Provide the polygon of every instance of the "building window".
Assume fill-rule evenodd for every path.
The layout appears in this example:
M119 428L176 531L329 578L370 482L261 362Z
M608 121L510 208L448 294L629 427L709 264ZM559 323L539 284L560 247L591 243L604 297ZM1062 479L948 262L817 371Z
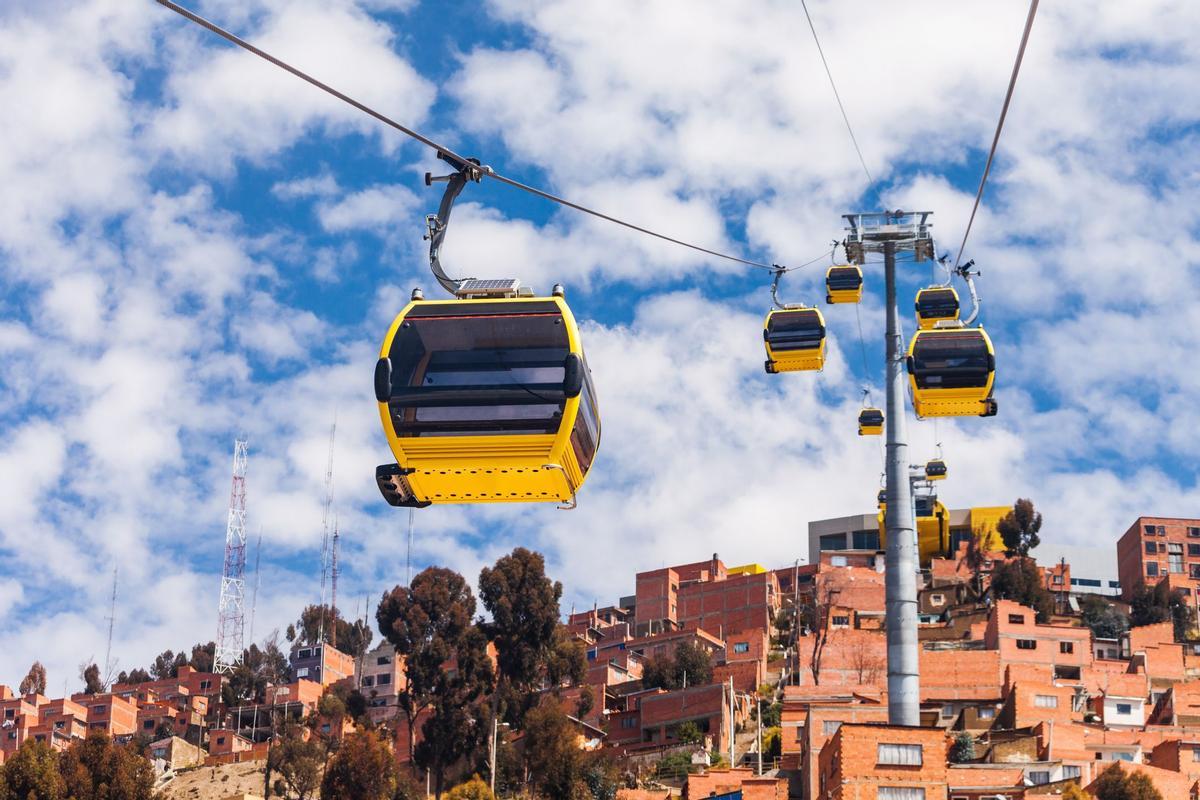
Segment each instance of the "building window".
M1192 543L1188 543L1187 548L1187 555L1193 557L1200 556L1200 544Z
M944 605L945 601L945 596L942 594L932 594L930 597L930 602L932 606L940 606Z
M295 674L297 678L307 678L309 674L309 670L307 667L304 667L296 669Z
M377 685L380 686L391 685L391 674L381 674L377 676Z
M1152 541L1145 541L1145 553L1153 555L1157 553L1157 546L1156 542Z
M1053 695L1034 695L1034 703L1035 707L1044 708L1058 708L1058 697Z
M1193 538L1200 538L1200 527L1189 526L1187 529L1187 536Z
M1050 771L1030 771L1028 774L1031 784L1036 785L1042 785L1050 783Z
M833 555L830 559L831 566L836 567L844 567L848 566L847 556L841 555Z
M879 535L878 531L859 530L852 533L853 549L860 550L879 550Z
M1200 762L1200 749L1193 749L1191 752L1193 762Z
M1034 650L1037 646L1036 640L1022 639L1017 639L1016 644L1017 648L1023 650Z
M222 746L225 742L225 738L226 737L222 736L217 738L217 744Z
M978 708L978 718L982 720L990 720L995 718L995 709L988 707Z
M1023 625L1025 622L1025 618L1023 614L1008 614L1008 624Z
M1132 714L1132 704L1126 703L1116 703L1116 714L1126 716Z
M1190 577L1194 579L1200 579L1200 564L1194 564L1189 565L1190 569Z
M924 788L910 787L902 787L880 786L877 795L878 800L925 800L926 794Z
M143 724L143 728L146 730L152 730L155 726L153 720L146 720Z
M300 649L297 653L297 659L307 659L312 657L312 653L311 649Z
M838 730L842 723L840 720L825 720L822 725L822 733L826 736L833 736Z
M362 686L366 687L370 687L374 686L374 682L375 680L374 676L364 676L362 680Z
M376 661L377 665L385 665L391 663L391 657L386 655L377 657Z
M1165 526L1161 525L1157 525L1156 528L1157 535L1160 537L1166 536Z
M1063 585L1063 579L1062 575L1054 575L1052 581L1053 585Z
M1146 564L1146 572L1147 576L1158 576L1158 564L1154 562L1150 562Z
M1134 758L1134 754L1127 752L1117 752L1113 754L1112 760L1117 761L1133 762Z
M1144 526L1145 535L1150 536L1155 536L1155 526L1148 524Z
M637 727L637 717L626 717L621 720L621 727L624 729L631 729Z
M734 644L734 653L749 653L749 642L738 642Z
M1080 778L1081 776L1081 767L1077 765L1063 765L1062 772L1063 779Z
M831 622L832 625L836 627L841 626L846 628L849 624L849 616L833 616Z
M1061 641L1060 644L1060 653L1065 654L1073 654L1073 643L1068 641Z
M834 550L842 550L846 549L846 536L843 532L842 534L830 534L819 536L819 550L823 551Z
M881 765L921 766L923 762L922 755L922 746L918 744L894 744L880 743L877 747L877 763Z

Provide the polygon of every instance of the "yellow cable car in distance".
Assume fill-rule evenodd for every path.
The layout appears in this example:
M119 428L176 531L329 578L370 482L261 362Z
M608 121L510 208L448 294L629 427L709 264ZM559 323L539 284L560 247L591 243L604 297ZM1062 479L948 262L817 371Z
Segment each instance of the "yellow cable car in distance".
M939 458L928 461L925 466L924 471L926 480L932 481L937 480L943 480L947 477L948 471L945 461Z
M918 324L921 329L933 329L940 321L958 320L960 316L960 304L957 292L953 287L947 286L924 287L918 291L915 300L915 308Z
M861 410L858 419L858 436L870 436L881 435L883 431L884 419L884 413L878 408L869 407Z
M976 416L995 416L998 406L992 396L995 374L995 356L992 342L982 327L970 328L948 326L916 331L909 345L906 361L915 413L919 417Z
M861 268L857 265L833 265L827 270L825 280L827 292L826 299L827 304L860 303L863 290L863 274Z
M421 507L434 503L573 501L592 464L600 440L600 418L590 374L582 352L577 323L558 289L551 297L515 296L425 301L417 294L395 319L384 338L375 374L375 388L381 420L397 464L378 467L377 483L391 505Z

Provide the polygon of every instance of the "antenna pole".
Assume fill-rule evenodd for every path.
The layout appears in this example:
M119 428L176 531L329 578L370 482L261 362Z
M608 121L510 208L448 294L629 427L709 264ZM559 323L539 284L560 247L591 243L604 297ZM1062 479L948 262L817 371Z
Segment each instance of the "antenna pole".
M105 687L107 688L111 680L113 669L115 665L112 661L111 657L115 618L115 607L117 598L118 576L118 567L114 566L113 573L113 582L110 609L108 635L105 660Z
M339 534L338 525L335 519L334 529L331 544L331 588L330 631L330 643L333 648L337 649L337 591Z
M329 563L330 529L330 515L333 502L333 470L334 448L336 429L336 412L330 431L327 465L325 476L325 494L322 519L322 537L319 616L317 644L324 641L326 606L326 584L328 575Z
M250 644L254 644L254 632L258 591L260 586L260 565L262 538L261 525L256 544L254 573L255 581L252 596L252 604L249 628L249 637Z
M248 442L244 439L235 439L231 496L227 522L226 542L219 608L218 628L213 672L231 674L241 659L244 647L244 597L245 589L244 575L246 555L246 489L245 484L248 455Z

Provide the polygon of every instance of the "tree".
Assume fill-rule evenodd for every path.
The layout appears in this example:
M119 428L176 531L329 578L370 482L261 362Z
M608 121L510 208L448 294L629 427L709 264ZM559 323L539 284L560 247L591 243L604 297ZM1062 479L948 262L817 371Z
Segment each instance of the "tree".
M278 633L276 630L261 649L253 643L243 652L243 656L232 672L229 682L230 691L235 704L249 703L263 699L268 685L277 685L289 683L291 678L291 670L286 656L278 645Z
M324 747L316 738L305 741L302 728L293 722L285 726L276 744L268 752L268 770L278 774L285 785L298 800L306 800L314 795L321 783L321 772L327 755Z
M1080 599L1081 620L1084 626L1089 628L1096 638L1117 639L1129 629L1129 618L1118 610L1112 603L1102 597L1094 595L1084 595Z
M89 734L84 741L75 743L61 755L59 765L67 790L67 796L73 800L154 800L155 774L150 762L128 746L115 744L103 731Z
M487 783L481 779L478 775L474 775L470 780L451 789L446 796L448 800L494 800L495 796L491 791Z
M296 624L289 626L289 641L299 640L301 644L314 645L336 642L335 647L342 652L358 658L368 650L374 634L369 626L361 620L348 621L342 616L341 611L328 605L313 604L304 607Z
M209 642L204 644L198 643L191 648L191 655L185 664L198 672L212 672L214 667L216 646L215 642Z
M1000 534L1008 554L1027 558L1030 551L1037 547L1040 542L1039 534L1042 524L1042 515L1036 511L1031 500L1023 498L1016 501L1012 509L997 524L997 529Z
M1054 610L1053 598L1044 585L1042 575L1033 560L1029 558L1015 558L996 565L992 571L991 590L995 599L1009 599L1034 609L1038 623L1048 622Z
M487 637L479 626L471 626L454 644L454 670L439 670L433 692L435 699L430 716L422 725L423 738L412 754L417 765L432 773L436 797L441 797L447 769L480 746L485 736L485 726L478 723L485 718L482 697L492 687L494 676L487 650Z
M0 800L64 800L67 796L67 787L59 770L57 755L47 744L28 739L0 768Z
M687 640L678 644L671 653L652 656L643 663L643 682L644 688L661 688L671 690L679 689L688 686L697 686L709 684L712 680L712 670L711 655L702 647Z
M970 733L964 732L960 732L955 737L949 751L949 760L953 763L962 763L972 761L976 758L975 739Z
M81 665L80 676L84 684L83 693L90 695L101 694L104 690L104 686L100 675L100 671L97 664L93 663L89 665Z
M1162 796L1157 790L1148 776L1140 772L1126 773L1118 760L1101 773L1096 783L1096 800L1163 800Z
M123 670L119 673L115 682L118 684L132 684L134 685L151 681L152 679L148 671L140 668L136 668L128 672Z
M684 744L695 744L701 742L703 738L703 734L696 723L692 721L686 721L675 728L675 736L676 740Z
M874 684L881 673L886 670L886 660L873 645L872 640L865 637L859 637L851 644L850 659L850 667L856 671L858 683L862 685Z
M813 638L813 646L810 661L810 670L815 684L820 685L820 670L823 652L830 633L830 616L840 590L827 582L815 590L812 601L799 607L801 624L810 631ZM797 649L800 642L797 638Z
M330 761L321 785L321 800L393 800L397 787L394 757L386 742L373 731L361 731L345 737L336 753Z
M504 714L509 722L515 723L532 704L534 694L546 677L546 669L559 643L558 636L562 584L546 577L544 558L540 553L519 547L496 561L493 567L482 568L479 579L480 600L493 619L485 625L485 631L497 648L498 687L493 709Z
M1092 796L1085 791L1076 783L1069 783L1059 799L1062 800L1093 800Z
M168 649L156 656L151 666L149 671L154 680L163 680L176 677L180 664L175 653ZM181 652L180 657L184 658L184 665L186 665L186 658Z
M442 665L454 655L460 642L474 626L472 620L476 607L475 598L462 575L441 567L429 567L414 577L409 587L397 586L383 595L377 610L376 617L380 632L395 648L397 656L405 659L406 684L397 694L398 704L408 724L409 752L415 753L416 720L431 705L443 679Z
M1164 579L1151 588L1139 583L1134 589L1131 605L1131 624L1135 627L1169 621L1173 621L1174 637L1177 641L1187 640L1193 635L1196 625L1196 613L1188 602L1188 597L1179 589L1172 591Z
M550 798L569 800L589 798L591 794L584 781L584 755L577 745L578 732L558 702L552 698L526 713L523 725L525 736L524 761L533 785L541 795Z
M19 694L23 695L34 694L44 695L46 691L47 679L45 667L38 661L34 661L26 675L19 685Z

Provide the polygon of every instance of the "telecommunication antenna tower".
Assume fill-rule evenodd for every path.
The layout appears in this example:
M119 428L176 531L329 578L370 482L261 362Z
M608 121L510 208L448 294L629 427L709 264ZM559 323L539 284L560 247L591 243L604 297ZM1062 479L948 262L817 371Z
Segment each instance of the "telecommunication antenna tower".
M338 522L335 520L331 544L331 565L330 569L331 583L330 622L331 629L330 634L330 643L335 650L337 646L337 605L338 556L339 538Z
M254 644L254 633L258 591L260 587L260 566L262 539L261 525L256 544L254 574L254 586L252 594L252 603L248 637L250 644Z
M244 643L244 612L246 544L246 490L245 483L248 455L248 442L243 439L235 439L231 495L227 523L226 542L219 608L218 630L213 670L218 673L231 673L241 659Z
M118 578L118 567L114 566L113 573L113 582L111 598L110 611L108 618L109 623L107 644L106 648L104 680L106 689L108 687L115 665L112 660L111 656L112 650L112 643L115 621L115 608L117 596Z
M876 253L884 256L886 299L886 518L885 595L888 685L888 722L893 725L919 726L919 653L916 579L918 564L912 493L908 469L906 422L906 385L905 354L896 295L896 252L911 252L916 263L933 258L934 246L929 229L931 212L896 212L844 214L848 223L845 248L848 259L862 266L868 253Z
M324 642L326 587L329 569L330 541L330 518L333 501L333 470L334 448L336 429L336 415L331 426L325 480L325 494L322 521L322 541L320 587L320 611L318 637L318 642Z

